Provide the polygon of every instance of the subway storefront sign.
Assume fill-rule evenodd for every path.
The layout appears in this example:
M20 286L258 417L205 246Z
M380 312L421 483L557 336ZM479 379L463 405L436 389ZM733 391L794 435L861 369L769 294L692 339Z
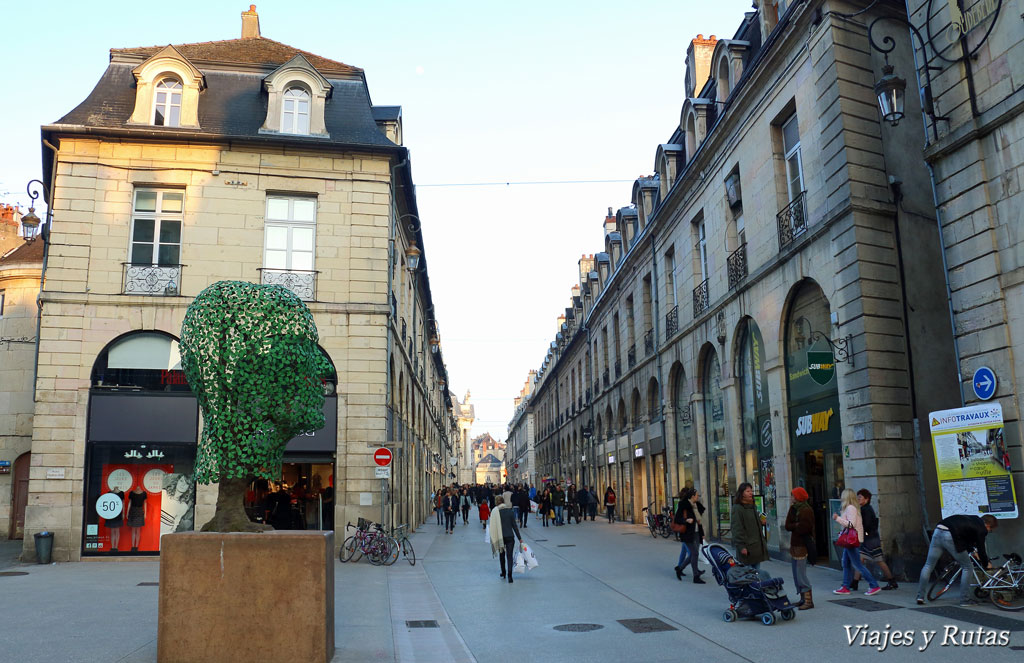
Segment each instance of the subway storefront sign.
M796 405L790 408L789 418L790 438L794 452L801 453L817 449L838 448L841 444L841 431L838 396L833 395Z

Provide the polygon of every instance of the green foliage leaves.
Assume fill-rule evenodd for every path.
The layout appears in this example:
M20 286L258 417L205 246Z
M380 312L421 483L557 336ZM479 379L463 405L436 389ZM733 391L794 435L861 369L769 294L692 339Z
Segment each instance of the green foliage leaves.
M299 434L318 430L324 426L322 378L332 370L318 347L318 335L312 315L300 298L281 286L261 285L244 282L222 281L205 288L188 307L182 327L180 346L182 368L203 412L204 424L196 462L196 481L209 484L225 478L262 477L275 480L280 474L282 455L288 440Z

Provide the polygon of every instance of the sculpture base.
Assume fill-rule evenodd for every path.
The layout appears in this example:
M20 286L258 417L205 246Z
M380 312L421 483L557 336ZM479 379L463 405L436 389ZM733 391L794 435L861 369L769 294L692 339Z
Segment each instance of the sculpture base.
M234 662L249 660L291 660L329 663L334 654L334 532L278 532L259 533L179 533L165 535L161 540L158 631L158 659L159 663Z

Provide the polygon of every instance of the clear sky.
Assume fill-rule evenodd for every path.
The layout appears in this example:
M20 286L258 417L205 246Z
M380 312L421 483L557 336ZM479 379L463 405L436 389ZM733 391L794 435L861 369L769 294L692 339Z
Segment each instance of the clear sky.
M518 2L308 1L257 1L262 36L365 69L373 103L403 105L405 144L411 151L430 277L452 389L460 396L470 389L478 417L472 434L488 432L502 441L528 370L538 368L556 331L556 318L569 304L580 256L603 250L602 224L607 208L629 205L632 180L652 172L656 146L668 140L680 117L686 47L696 34L732 37L751 0L690 0ZM40 177L39 126L55 121L85 99L106 67L110 48L239 38L244 2L178 0L167 5L109 0L102 2L9 2L0 12L6 33L0 43L0 79L6 100L0 106L0 201L24 205L27 180ZM557 184L598 180L604 183ZM511 184L466 186L494 182Z

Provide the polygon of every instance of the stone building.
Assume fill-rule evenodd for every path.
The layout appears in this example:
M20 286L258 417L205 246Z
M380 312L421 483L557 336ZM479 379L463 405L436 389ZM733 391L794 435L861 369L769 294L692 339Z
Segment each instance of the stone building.
M884 544L889 554L919 556L926 544L925 527L937 520L936 504L924 497L935 476L924 418L928 412L960 405L940 243L928 173L919 155L925 146L921 132L894 128L880 118L874 85L885 61L906 72L915 65L907 31L890 31L896 48L886 55L870 46L866 29L877 16L902 17L900 2L882 2L855 16L865 2L758 0L730 38L696 37L687 48L684 93L679 122L655 150L653 175L635 180L629 204L605 216L603 250L579 260L579 279L539 372L529 407L536 419L537 473L616 488L620 517L637 520L646 504L667 505L682 486L698 488L707 507L708 535L729 539L731 501L740 482L750 482L774 532L781 532L792 486L803 485L810 492L820 541L833 539L830 516L843 489L867 488L874 494ZM920 113L919 98L907 96L907 114ZM787 546L785 538L773 534L768 544L776 551Z
M537 484L534 414L530 406L530 400L537 377L537 370L530 370L524 386L519 395L514 400L515 412L509 426L505 456L505 464L509 472L510 481Z
M906 118L892 134L893 140L904 140L907 135L924 130L926 138L923 156L929 167L937 215L933 218L941 227L950 313L955 331L955 360L960 382L955 405L980 403L972 380L977 368L989 367L998 381L991 401L1001 404L1006 442L1018 506L1024 492L1024 455L1021 451L1021 396L1024 386L1024 274L1024 100L1024 26L1019 5L969 0L960 3L914 0L907 3L910 20L926 43L918 67L898 67L895 73L908 79L907 97L914 96L914 84L933 103L923 114L906 110ZM1018 550L1024 542L1024 528L1017 521L1003 523L995 534L1001 548ZM930 512L938 514L938 499L934 484L928 483Z
M325 527L365 518L418 525L429 510L429 489L443 480L455 430L428 277L427 262L407 149L401 145L401 107L372 105L364 71L263 37L253 8L242 14L242 38L193 44L111 49L109 66L89 96L60 120L43 127L43 165L53 216L45 271L26 527L26 558L34 555L31 534L45 529L55 533L55 560L76 560L85 555L129 553L128 528L118 526L123 496L135 490L147 518L130 545L141 553L156 553L162 533L200 527L211 516L217 488L192 484L199 420L197 405L180 371L177 342L185 309L201 290L219 280L238 280L282 285L307 302L334 373L324 378L326 428L291 440L286 451L282 481L300 495L289 526ZM374 476L373 449L389 445L394 453L392 478L383 486Z
M470 437L470 431L475 420L475 406L470 402L471 392L467 390L463 401L459 402L455 395L451 394L452 401L458 428L458 433L456 446L457 450L456 481L461 484L475 482L475 474L472 441Z
M22 539L24 535L25 513L28 497L33 408L33 382L38 313L37 301L44 245L41 239L26 241L19 236L16 207L0 206L0 538Z

